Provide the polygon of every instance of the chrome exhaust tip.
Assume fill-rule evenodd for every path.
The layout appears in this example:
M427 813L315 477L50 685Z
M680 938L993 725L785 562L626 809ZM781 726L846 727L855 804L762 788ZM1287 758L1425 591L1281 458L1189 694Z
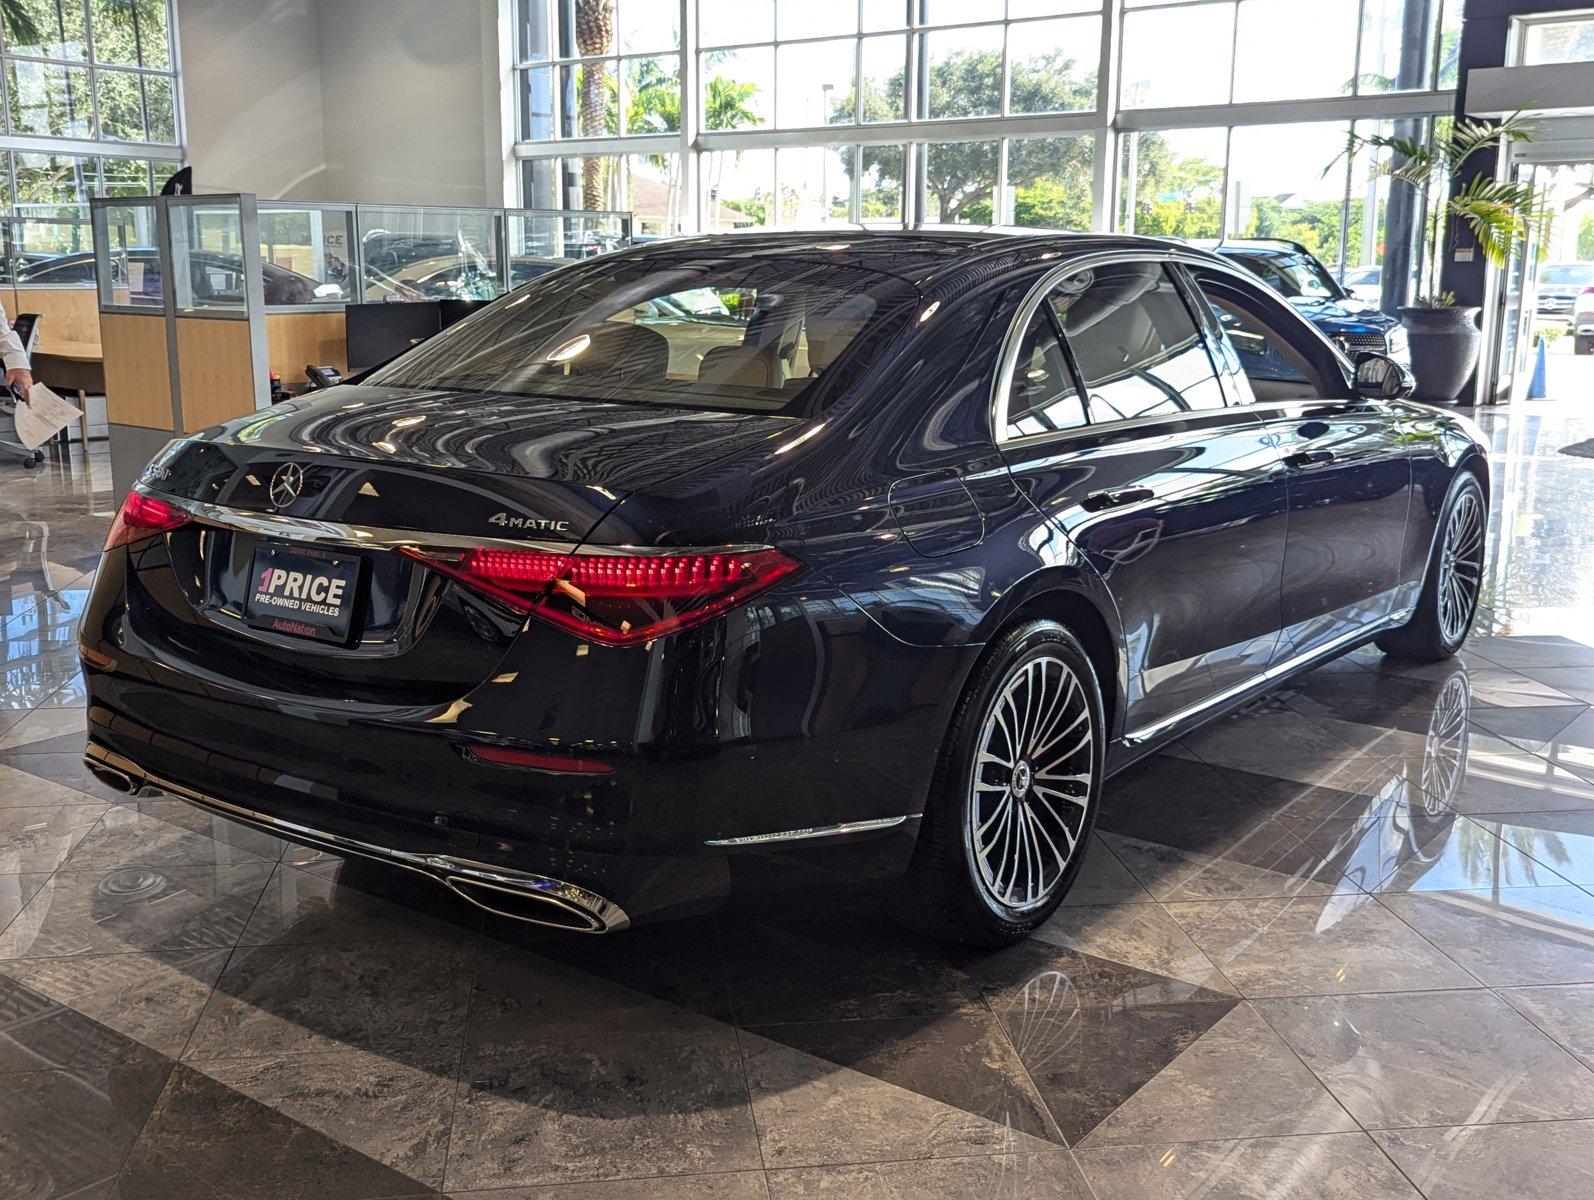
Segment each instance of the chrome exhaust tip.
M96 779L122 794L133 795L138 787L129 775L98 760L87 753L84 758L84 765Z
M456 875L444 875L439 879L451 891L474 906L496 915L523 922L583 933L602 934L623 927L624 919L618 908L600 897L568 884L547 888L507 885Z
M135 762L91 742L84 753L84 764L99 780L129 796L164 794L281 838L414 871L440 884L473 906L506 918L578 933L603 934L627 928L630 919L620 905L575 883L449 856L423 854L367 843L298 824L216 798L148 774Z

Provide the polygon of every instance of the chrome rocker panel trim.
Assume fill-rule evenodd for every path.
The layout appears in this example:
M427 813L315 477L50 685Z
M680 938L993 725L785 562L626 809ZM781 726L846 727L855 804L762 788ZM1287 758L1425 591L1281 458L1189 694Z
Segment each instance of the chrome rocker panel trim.
M1217 694L1126 734L1120 739L1123 745L1133 748L1155 740L1172 729L1220 715L1237 701L1251 694L1264 692L1281 681L1315 664L1332 658L1391 629L1398 628L1410 619L1413 611L1407 610L1382 618L1374 623L1348 632L1330 641L1275 665Z
M443 855L427 855L376 845L307 827L225 801L155 776L130 759L90 741L84 753L84 762L97 777L136 795L153 788L244 825L341 854L364 857L412 870L437 882L478 908L509 918L571 931L599 934L617 931L629 926L629 917L618 904L579 885L545 876ZM523 908L495 907L480 893L500 894L551 906L568 919L556 920L527 915Z
M907 815L840 823L829 826L802 828L793 830L706 840L705 844L713 846L743 846L817 839L883 830L900 826L911 818Z

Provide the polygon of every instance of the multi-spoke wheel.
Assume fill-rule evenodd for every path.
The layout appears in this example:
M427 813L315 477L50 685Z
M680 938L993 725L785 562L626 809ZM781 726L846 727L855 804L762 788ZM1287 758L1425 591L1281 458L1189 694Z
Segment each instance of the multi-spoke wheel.
M1094 712L1077 675L1062 657L1046 654L1026 660L1009 675L984 723L971 778L968 811L969 836L982 886L996 903L1014 912L1026 912L1047 902L1064 876L1077 848L1089 806L1095 762Z
M1477 612L1485 549L1487 508L1483 490L1476 476L1467 471L1456 478L1439 519L1432 558L1414 611L1407 624L1376 639L1380 648L1391 655L1422 661L1437 661L1452 655L1464 642Z
M1072 633L1055 623L1036 620L1011 629L991 646L962 695L940 758L903 899L903 916L926 932L968 944L1003 945L1024 937L1051 914L1071 884L1083 860L1099 792L1104 741L1102 692L1089 658Z
M1458 495L1447 520L1439 567L1438 610L1440 630L1446 641L1459 644L1471 623L1479 592L1484 535L1482 496L1476 490L1465 490Z

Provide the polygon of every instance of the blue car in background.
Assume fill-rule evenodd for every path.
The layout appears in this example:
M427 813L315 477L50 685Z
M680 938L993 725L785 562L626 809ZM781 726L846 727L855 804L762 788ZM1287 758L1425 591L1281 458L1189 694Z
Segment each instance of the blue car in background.
M1407 335L1398 318L1380 311L1376 305L1357 297L1335 280L1323 263L1301 244L1283 239L1242 239L1195 243L1239 264L1280 293L1297 311L1353 358L1363 352L1383 354L1409 365Z

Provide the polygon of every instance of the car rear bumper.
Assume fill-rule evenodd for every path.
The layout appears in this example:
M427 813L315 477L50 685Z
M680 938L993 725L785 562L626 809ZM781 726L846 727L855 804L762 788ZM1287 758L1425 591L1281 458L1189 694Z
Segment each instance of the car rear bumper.
M581 932L604 933L626 928L631 919L617 903L576 884L529 872L516 871L445 854L423 854L362 841L354 837L304 825L220 799L151 773L132 759L91 740L85 753L85 765L103 782L134 797L162 792L241 824L335 853L370 858L418 872L434 879L477 906L502 915Z
M931 761L935 737L923 719L903 719L817 736L722 742L662 753L640 747L616 748L602 756L608 775L566 774L477 761L467 748L486 734L433 724L427 708L338 717L323 704L295 703L174 677L168 663L131 657L127 644L101 643L112 668L84 661L88 696L88 759L96 772L129 792L153 787L237 821L344 855L361 855L427 874L482 908L572 929L603 933L640 920L711 909L744 891L813 883L850 887L900 878L910 860L925 788L909 760Z

